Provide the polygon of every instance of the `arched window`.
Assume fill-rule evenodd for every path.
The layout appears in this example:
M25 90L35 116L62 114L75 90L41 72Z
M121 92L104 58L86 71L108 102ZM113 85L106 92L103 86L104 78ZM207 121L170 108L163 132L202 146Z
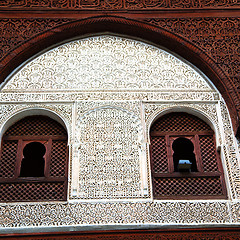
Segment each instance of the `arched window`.
M153 188L153 194L156 199L177 199L186 198L190 199L209 198L226 198L226 192L222 167L219 154L216 150L215 139L214 133L210 126L196 116L181 112L176 112L167 114L159 118L152 126L150 130L151 143L150 147L151 153L151 161Z
M0 201L31 201L54 200L66 200L67 178L67 161L68 157L67 148L67 133L63 126L51 118L44 116L30 116L22 119L9 127L3 136L2 140L0 164Z

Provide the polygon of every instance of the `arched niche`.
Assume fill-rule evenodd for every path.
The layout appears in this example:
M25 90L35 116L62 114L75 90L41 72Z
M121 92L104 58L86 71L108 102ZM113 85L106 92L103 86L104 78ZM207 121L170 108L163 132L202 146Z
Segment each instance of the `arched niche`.
M69 130L67 126L66 121L60 116L56 113L47 109L41 108L36 108L29 107L29 108L20 110L11 115L9 115L5 122L2 125L0 129L1 135L1 139L3 135L8 128L21 119L28 116L32 116L39 115L46 116L56 121L62 125L68 133L69 136Z
M150 130L150 147L151 171L153 190L153 195L155 199L219 199L227 199L224 172L222 165L222 161L216 147L214 133L209 125L204 121L194 115L183 112L172 112L163 115L154 122Z
M130 199L142 198L141 190L140 155L139 149L141 146L142 129L140 119L131 112L122 108L110 106L104 106L92 109L78 118L77 125L78 130L76 139L79 143L78 148L78 160L79 164L73 172L78 175L78 182L76 198L81 199Z
M12 202L19 201L41 201L66 200L67 196L67 180L68 158L68 138L66 129L57 121L45 115L39 115L41 111L39 111L37 115L36 112L26 111L25 113L12 119L12 124L9 123L5 124L6 130L1 138L2 142L1 144L0 163L1 168L0 175L0 189L5 193L1 195L0 201L4 202L8 201Z
M218 128L220 116L219 101L226 107L220 94L208 77L190 63L164 49L161 49L153 45L139 40L108 34L76 39L62 44L32 59L15 73L3 87L1 91L4 100L1 104L9 103L10 98L13 105L17 102L31 105L39 99L43 103L54 105L58 102L62 104L58 111L64 110L68 103L71 111L67 112L73 128L77 133L77 117L94 108L105 105L119 105L123 108L127 108L136 113L144 125L150 115L155 112L156 107L167 103L170 108L176 106L194 106L202 112L206 111L215 119L215 123ZM76 169L74 165L78 160L77 150L72 152L74 159L71 171ZM78 186L78 179L75 175L74 185ZM144 171L147 171L147 166Z

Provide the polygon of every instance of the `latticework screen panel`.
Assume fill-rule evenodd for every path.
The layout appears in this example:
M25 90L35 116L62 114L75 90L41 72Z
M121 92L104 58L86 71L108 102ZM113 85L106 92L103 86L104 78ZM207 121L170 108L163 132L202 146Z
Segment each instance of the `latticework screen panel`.
M163 136L159 137L151 137L151 147L152 159L152 163L153 167L152 168L154 173L164 173L168 172L168 164L167 153L165 137Z
M25 118L24 118L19 121L13 125L8 129L4 135L7 136L19 136L28 135L32 136L34 135L39 136L48 135L46 136L55 135L67 135L66 130L59 123L52 119L48 117L44 116L30 116Z
M13 201L31 201L52 200L63 200L64 198L64 183L60 182L56 183L41 183L27 182L25 183L0 183L0 201L2 202Z
M217 172L218 170L218 166L216 153L214 141L213 136L199 136L200 146L202 162L203 171L206 172Z
M64 177L66 174L66 165L67 145L66 141L53 141L52 144L51 158L50 167L50 176L53 177Z
M0 202L11 201L27 201L50 200L65 200L66 196L67 166L67 132L57 121L45 116L29 116L19 121L10 127L3 136L3 142L1 151L0 168L0 176L1 180L0 185ZM37 174L36 176L28 175L23 178L18 176L21 171L24 148L25 147L24 142L26 138L28 142L42 142L44 140L47 152L45 155L45 174L42 181ZM31 163L38 158L33 154L30 159ZM36 153L37 149L34 150Z
M157 196L201 196L205 195L212 196L221 195L223 194L222 189L221 180L220 182L220 177L201 177L191 178L186 177L182 178L155 178L154 181L154 195Z
M179 112L170 113L158 119L153 125L150 130L151 140L151 161L152 167L153 189L154 197L161 199L161 197L177 199L178 196L185 196L189 199L197 196L202 197L206 196L212 198L226 198L226 193L224 185L223 174L220 170L221 168L217 155L214 137L214 133L208 124L196 117L187 113ZM182 173L175 168L173 160L174 158L174 151L172 147L172 140L180 138L189 138L190 136L193 144L195 157L196 157L197 170ZM180 152L185 157L184 153L190 150L183 145ZM209 172L209 176L205 175Z
M192 115L186 113L182 113L176 112L177 113L172 113L165 115L157 120L153 125L151 128L151 131L170 132L182 132L201 131L211 131L211 127L202 120Z
M0 178L13 178L14 176L15 167L16 159L17 152L18 142L17 140L7 140L3 141L1 154L0 165Z

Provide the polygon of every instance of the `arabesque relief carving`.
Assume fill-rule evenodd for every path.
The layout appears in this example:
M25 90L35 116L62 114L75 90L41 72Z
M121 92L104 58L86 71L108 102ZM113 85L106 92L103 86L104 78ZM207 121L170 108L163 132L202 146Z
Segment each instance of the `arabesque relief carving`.
M180 90L191 89L196 91L203 90L213 90L203 77L195 71L189 66L172 55L150 45L133 40L110 36L100 36L71 42L53 49L35 59L24 67L4 86L3 91L8 90L17 90L24 89L28 91L40 90L61 90L66 89L71 90L98 91L105 90L103 91L129 90L138 92L145 90L164 90L171 89Z
M37 203L16 203L0 204L0 228L15 227L43 227L87 225L128 224L166 224L191 226L195 224L226 224L239 223L239 201L240 197L239 168L231 122L227 108L220 94L212 85L210 80L189 64L167 52L139 41L119 37L107 36L99 36L74 41L53 49L34 59L20 69L3 87L1 93L0 110L0 124L2 125L10 118L23 110L34 109L46 109L59 115L67 125L70 137L69 146L69 186L67 202ZM202 115L215 127L219 148L222 153L222 160L224 164L229 195L229 199L235 199L234 203L228 200L191 200L157 201L152 199L151 192L152 187L149 160L148 130L154 118L164 110L170 110L177 107L183 111L193 110Z
M226 1L222 0L217 1L207 0L201 0L197 1L191 0L192 1L174 0L164 0L160 1L154 0L101 0L64 0L60 1L54 0L50 1L44 0L46 1L27 0L15 1L9 0L1 1L0 8L17 8L46 9L67 9L80 10L93 9L108 10L120 10L124 9L133 10L156 9L154 10L174 8L175 9L181 9L196 8L201 9L201 8L224 7L239 7L240 5L237 1L231 0Z
M238 43L240 34L239 29L240 18L199 18L180 18L182 19L174 18L164 19L160 18L144 19L144 21L168 30L176 34L185 38L190 41L194 44L202 49L224 72L231 80L224 79L228 89L232 89L231 92L236 92L238 95L238 97L233 96L236 106L239 107L239 85L240 80L239 73L240 48Z
M86 202L80 203L32 203L0 205L0 214L2 217L0 220L0 228L15 227L35 227L46 226L50 227L59 226L71 226L91 224L91 225L112 224L181 224L185 224L185 226L191 226L191 224L222 224L231 222L228 212L229 203L225 201L219 202L206 201L204 202L199 201L195 202L190 201L186 202L181 201L169 202L164 201L155 203L131 202L114 202L90 203Z
M78 194L78 198L93 199L137 198L141 197L140 162L139 152L141 148L143 134L140 119L132 113L128 111L114 107L105 106L88 112L83 115L78 114L77 119L75 141L78 141L78 159L79 163L78 170L79 179Z

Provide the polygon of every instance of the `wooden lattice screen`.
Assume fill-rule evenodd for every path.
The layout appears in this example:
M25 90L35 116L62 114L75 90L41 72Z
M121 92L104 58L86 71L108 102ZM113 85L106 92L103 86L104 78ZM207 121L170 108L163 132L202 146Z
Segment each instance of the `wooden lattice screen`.
M151 138L151 164L153 184L153 194L156 199L162 199L166 198L173 199L179 199L183 198L192 199L199 199L199 197L203 199L212 198L226 198L226 192L222 166L220 161L219 154L216 150L215 139L214 133L208 124L195 116L185 113L176 112L165 115L157 120L153 125L150 132ZM178 172L174 171L172 142L179 137L191 139L194 146L194 153L196 158L197 170L196 172Z
M2 140L0 164L0 202L15 201L32 201L55 200L66 200L67 178L67 132L59 123L49 117L41 116L30 116L20 120L9 128L5 133ZM31 142L43 142L47 149L44 159L45 160L44 173L44 177L19 177L22 158L23 158L23 150L24 144Z

